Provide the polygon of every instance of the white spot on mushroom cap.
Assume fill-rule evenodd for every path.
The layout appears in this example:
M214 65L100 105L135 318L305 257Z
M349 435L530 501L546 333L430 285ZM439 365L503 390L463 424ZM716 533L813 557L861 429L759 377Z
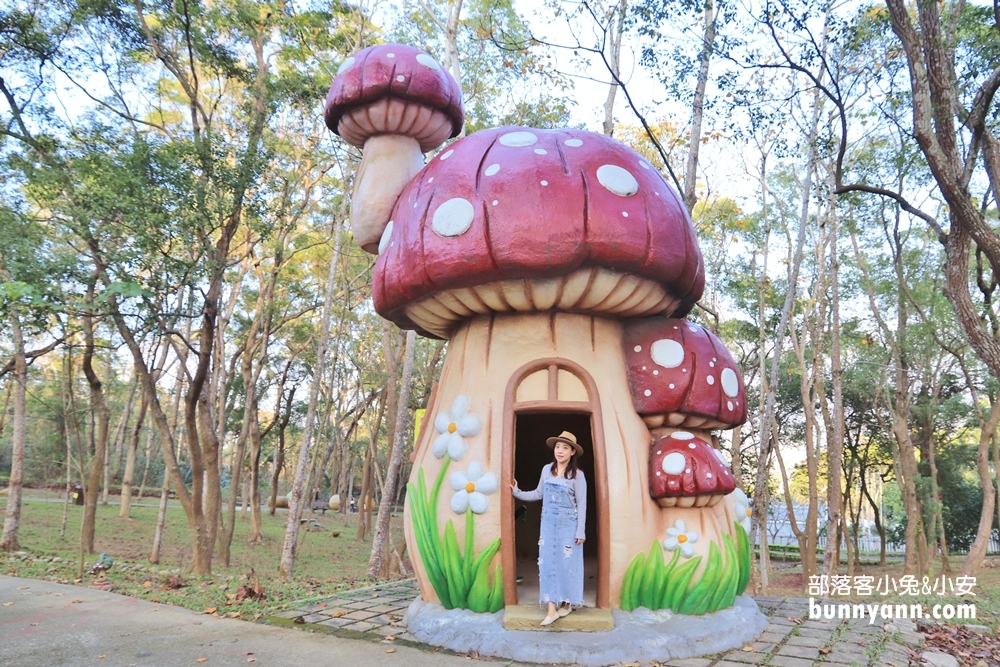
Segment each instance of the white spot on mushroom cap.
M697 445L694 443L692 442L688 444L689 449L696 449Z
M712 473L707 473L706 476L707 478L711 478L713 477Z
M648 397L651 396L652 391L648 389L644 391L644 395Z
M639 186L637 181L632 174L625 169L619 166L606 164L598 168L596 173L599 183L608 190L613 193L620 196L625 197L634 195L638 190Z
M671 437L678 440L690 440L694 438L694 436L692 433L685 431L678 431L673 433Z
M452 198L445 202L433 213L432 228L434 232L443 237L452 237L461 235L469 229L474 218L474 207L468 200L461 198Z
M633 348L636 353L641 352L642 348L642 346L641 345L637 345Z
M447 160L450 156L454 154L454 150L450 149L441 155L440 159L443 161L443 160Z
M579 139L573 138L574 139L569 139L564 142L565 145L571 147L579 147L583 145L583 141Z
M684 348L679 342L669 339L662 339L654 342L650 348L650 353L651 357L655 363L665 368L674 368L680 365L684 360Z
M394 224L393 220L389 220L380 239L378 246L378 254L381 255L388 246L392 233Z
M391 59L395 58L395 54L390 52L390 53L387 54L387 58Z
M417 63L429 69L436 71L440 71L440 66L434 58L429 55L424 53L421 53L417 55L415 59Z
M671 383L668 385L669 389L673 389L675 388L675 384Z
M430 177L428 180L428 183L432 183L434 181L434 177Z
M715 380L714 376L710 375L708 376L707 376L706 380L709 385L714 385L715 381Z
M548 185L548 181L547 180L544 180L540 181L540 183L542 186L546 186Z
M723 465L727 466L729 465L720 450L716 449L713 448L713 451L717 457Z
M627 218L629 214L625 211L623 211L622 214L622 216Z
M677 452L673 452L665 456L661 464L663 471L672 475L677 475L684 471L686 462L684 455Z
M726 395L734 399L738 395L739 387L738 377L733 369L729 368L725 368L721 374L721 381L722 387Z
M352 56L344 60L339 67L337 71L338 75L343 73L349 69L353 66L355 62L355 58Z
M653 373L654 376L658 376L659 375L659 371L658 370L654 370Z
M546 155L547 151L546 150L541 148L538 148L534 150L534 154L535 153L539 155Z
M498 200L493 200L492 203L493 206L497 206L498 204Z
M505 146L512 147L524 147L534 145L537 141L537 136L531 132L523 131L516 131L504 134L499 139L499 143Z
M728 400L727 405L728 410L732 411L734 408L733 402Z
M642 168L647 170L651 169L650 165L644 160L640 160L639 163Z
M499 172L500 168L501 168L499 164L495 163L487 167L484 172L486 176L490 176L494 175Z
M398 82L402 82L405 81L405 76L401 75L397 75L396 79Z

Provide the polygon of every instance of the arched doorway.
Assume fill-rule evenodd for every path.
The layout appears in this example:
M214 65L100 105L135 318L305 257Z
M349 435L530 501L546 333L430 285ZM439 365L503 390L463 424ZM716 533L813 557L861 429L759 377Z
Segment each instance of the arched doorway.
M584 552L585 560L595 562L593 587L598 608L608 608L610 604L609 584L610 554L607 475L603 423L597 387L591 375L581 365L564 358L544 358L527 363L513 373L507 384L504 401L501 482L501 549L505 605L518 605L517 571L518 565L518 536L520 531L522 549L531 527L523 527L519 532L515 525L516 501L509 492L509 486L518 474L521 488L534 489L537 473L549 458L544 443L545 437L567 430L574 432L585 448L586 456L581 459L581 466L587 476L588 498L587 544ZM588 580L585 576L585 600L588 592ZM538 532L535 526L533 541L537 542ZM531 605L538 600L526 600L521 601Z

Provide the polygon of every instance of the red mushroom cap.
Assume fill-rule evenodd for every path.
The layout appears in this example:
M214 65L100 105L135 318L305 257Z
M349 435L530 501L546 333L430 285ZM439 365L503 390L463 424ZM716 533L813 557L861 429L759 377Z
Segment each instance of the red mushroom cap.
M605 136L577 130L545 130L514 127L483 130L458 141L432 160L402 192L381 242L373 280L373 295L377 312L405 328L419 328L445 337L451 326L471 314L493 311L553 310L608 313L620 317L689 312L702 293L704 282L703 262L691 221L675 192L640 154ZM614 275L614 280L601 282L603 292L589 291L596 270ZM471 295L462 289L501 284L499 293ZM536 290L525 284L547 282Z
M425 152L435 148L448 138L459 134L464 122L461 88L451 75L428 54L411 46L399 44L383 44L364 49L345 60L340 67L326 98L325 121L328 127L353 145L361 147L368 136L392 133L415 137Z
M686 431L678 431L658 438L651 446L649 462L649 493L662 506L701 507L714 505L725 495L734 491L736 487L735 480L720 452L704 440Z
M741 372L722 342L713 333L691 322L667 318L650 318L626 322L623 340L627 362L628 376L636 412L644 417L648 426L652 428L664 425L694 428L731 428L745 422L747 414L746 395Z

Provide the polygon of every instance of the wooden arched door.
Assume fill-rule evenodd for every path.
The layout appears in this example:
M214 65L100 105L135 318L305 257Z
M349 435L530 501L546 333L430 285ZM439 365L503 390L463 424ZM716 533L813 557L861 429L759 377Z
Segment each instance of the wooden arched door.
M589 415L593 450L593 478L587 482L595 487L596 507L588 507L588 514L595 512L597 535L587 537L597 540L597 575L596 602L598 608L609 608L610 544L605 444L600 403L596 385L591 375L579 364L564 358L545 358L532 361L518 368L509 379L505 393L501 477L501 551L505 606L518 604L515 541L514 500L508 489L514 478L516 445L516 423L519 415L550 413L577 415Z

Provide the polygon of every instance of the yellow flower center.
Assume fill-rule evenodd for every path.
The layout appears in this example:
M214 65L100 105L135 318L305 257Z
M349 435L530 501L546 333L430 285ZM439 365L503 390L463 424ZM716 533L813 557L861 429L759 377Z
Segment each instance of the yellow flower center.
M678 543L682 544L688 541L688 537L684 533L677 535L677 539Z
M465 486L465 490L469 493L471 493L475 491L475 484L472 482L468 482Z
M747 517L751 517L752 516L752 512L750 508L749 507L745 510L746 512Z
M454 422L450 422L447 428L447 429L449 433L455 433L457 430L457 424Z

